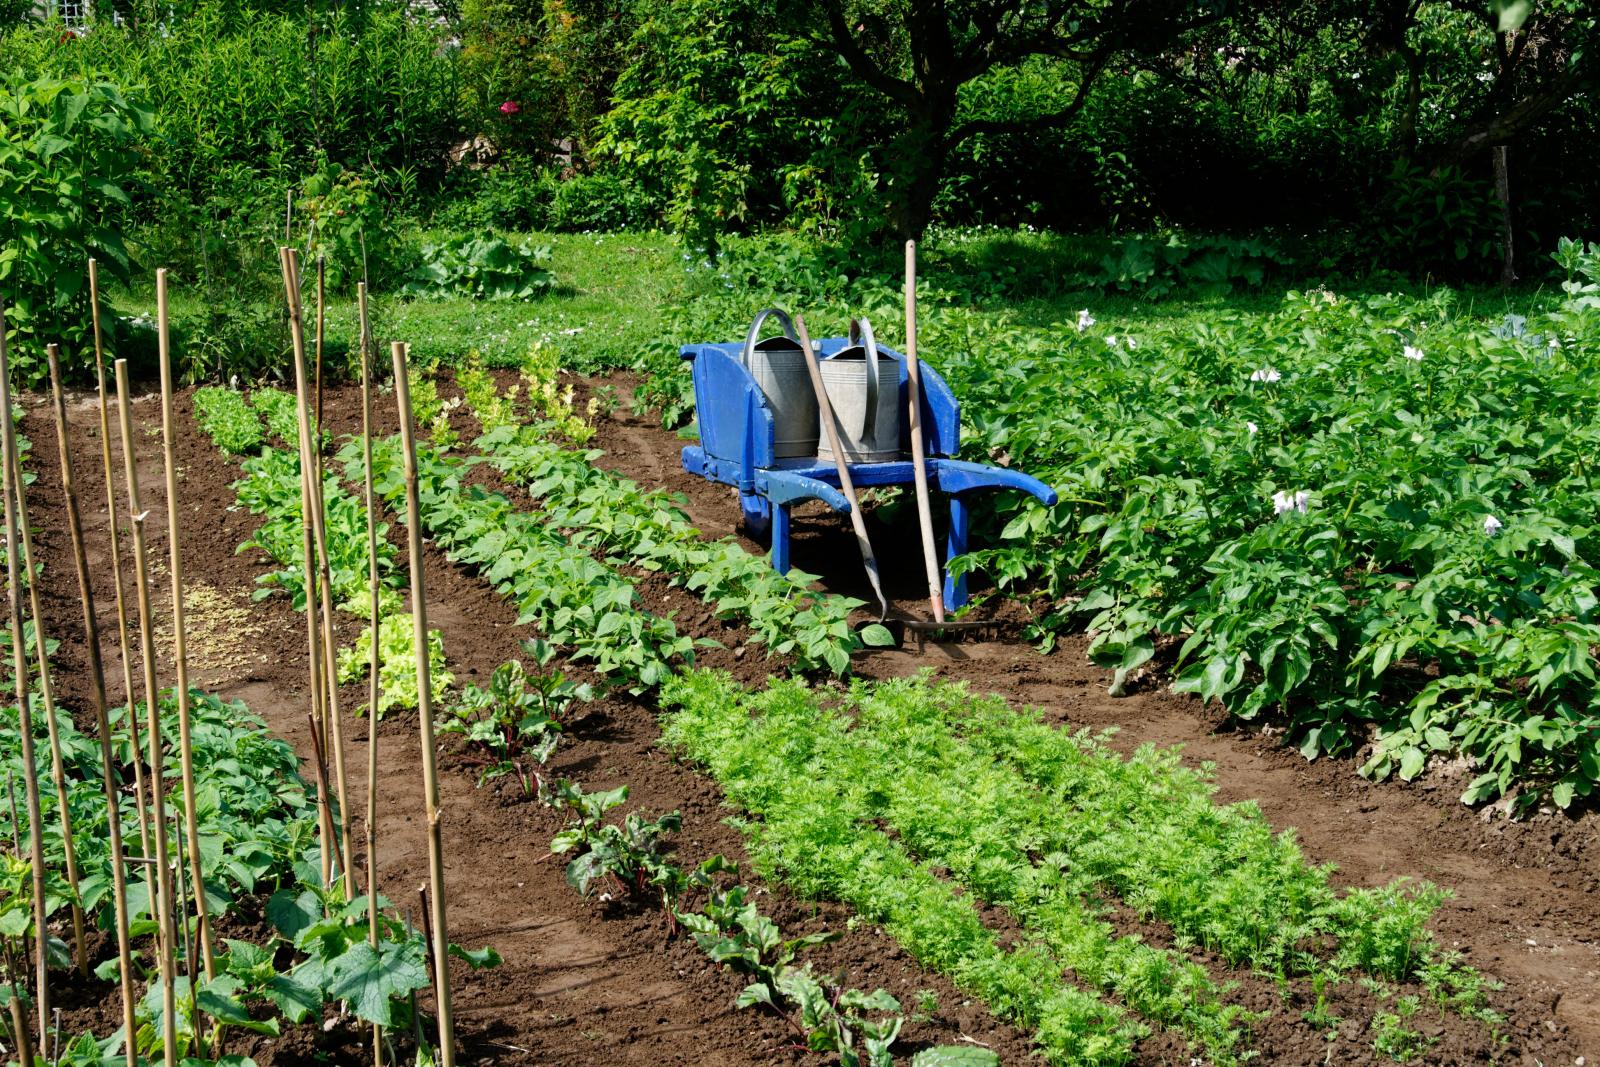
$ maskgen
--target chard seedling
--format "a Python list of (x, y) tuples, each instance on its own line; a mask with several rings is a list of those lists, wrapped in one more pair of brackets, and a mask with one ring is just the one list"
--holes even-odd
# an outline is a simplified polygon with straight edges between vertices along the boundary
[[(539, 776), (526, 770), (528, 761), (543, 766), (555, 750), (560, 732), (574, 702), (593, 699), (589, 685), (569, 682), (558, 669), (529, 675), (518, 661), (509, 661), (496, 668), (486, 689), (468, 684), (458, 701), (448, 708), (438, 724), (440, 732), (463, 734), (469, 742), (483, 750), (485, 766), (479, 777), (479, 785), (500, 775), (515, 774), (526, 796), (535, 793)], [(544, 641), (528, 641), (522, 647), (544, 668), (554, 656), (554, 650)]]

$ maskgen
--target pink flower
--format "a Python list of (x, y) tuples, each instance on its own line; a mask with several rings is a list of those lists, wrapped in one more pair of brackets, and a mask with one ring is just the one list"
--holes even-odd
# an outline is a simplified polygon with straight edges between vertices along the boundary
[(499, 109), (502, 114), (509, 115), (519, 113), (521, 109), (519, 104), (512, 100), (507, 100), (500, 105)]

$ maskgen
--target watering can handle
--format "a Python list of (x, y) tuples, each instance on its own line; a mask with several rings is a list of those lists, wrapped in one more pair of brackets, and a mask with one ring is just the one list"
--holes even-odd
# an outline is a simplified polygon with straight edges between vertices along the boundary
[(862, 444), (863, 449), (869, 449), (874, 436), (880, 386), (880, 377), (878, 363), (878, 351), (870, 321), (863, 317), (859, 319), (852, 319), (850, 324), (849, 341), (850, 345), (863, 344), (866, 352), (866, 398), (861, 431), (857, 438)]
[(798, 345), (800, 341), (790, 316), (780, 308), (770, 307), (759, 312), (755, 317), (749, 329), (741, 354), (741, 361), (746, 370), (750, 370), (753, 359), (755, 346), (763, 322), (770, 316), (776, 316), (782, 327), (784, 336), (793, 341)]

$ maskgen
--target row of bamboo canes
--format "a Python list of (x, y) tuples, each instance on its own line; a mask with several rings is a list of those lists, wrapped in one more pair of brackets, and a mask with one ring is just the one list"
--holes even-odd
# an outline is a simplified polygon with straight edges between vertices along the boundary
[[(195, 800), (181, 524), (177, 479), (166, 270), (156, 272), (162, 431), (183, 825), (169, 846), (148, 555), (126, 359), (113, 362), (135, 592), (146, 720), (143, 740), (136, 710), (128, 609), (124, 596), (97, 264), (88, 263), (101, 451), (110, 533), (109, 564), (115, 576), (117, 627), (129, 727), (139, 839), (137, 856), (125, 849), (119, 804), (123, 787), (115, 753), (99, 628), (82, 524), (57, 346), (47, 348), (63, 490), (79, 591), (107, 814), (126, 1064), (136, 1067), (137, 1002), (129, 928), (127, 867), (142, 865), (157, 924), (155, 949), (161, 985), (163, 1057), (166, 1067), (178, 1064), (175, 1000), (180, 924), (191, 998), (195, 996), (198, 966), (208, 980), (216, 975), (216, 954), (204, 887)], [(341, 881), (352, 900), (355, 894), (343, 723), (338, 701), (328, 545), (324, 519), (321, 417), (325, 297), (322, 262), (317, 265), (314, 377), (308, 371), (298, 254), (283, 247), (280, 258), (290, 325), (296, 388), (311, 733), (317, 779), (321, 873), (325, 886)], [(0, 329), (0, 480), (5, 531), (7, 596), (28, 830), (26, 848), (33, 914), (33, 991), (40, 1051), (49, 1040), (52, 1019), (40, 788), (35, 747), (25, 620), (31, 614), (40, 700), (48, 727), (52, 779), (61, 824), (76, 966), (86, 976), (89, 960), (54, 693), (39, 598), (25, 483), (21, 476), (4, 329)], [(423, 803), (429, 834), (429, 880), (424, 912), (439, 1028), (439, 1063), (453, 1067), (455, 1059), (437, 767), (434, 740), (414, 442), (405, 344), (390, 346), (405, 462), (410, 573), (421, 730)], [(368, 709), (379, 704), (379, 592), (372, 459), (372, 336), (364, 283), (358, 286), (372, 651)], [(369, 943), (378, 948), (377, 834), (378, 746), (375, 711), (369, 710), (365, 858)], [(12, 995), (10, 1027), (20, 1063), (34, 1063), (33, 1031), (20, 995)], [(385, 1062), (383, 1033), (374, 1025), (372, 1052), (377, 1067)], [(8, 946), (4, 962), (15, 986), (22, 984)], [(138, 754), (147, 742), (148, 778)]]

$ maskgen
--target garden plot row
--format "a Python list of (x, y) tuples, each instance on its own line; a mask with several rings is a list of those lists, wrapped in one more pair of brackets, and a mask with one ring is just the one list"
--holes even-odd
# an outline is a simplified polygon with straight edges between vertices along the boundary
[[(1222, 316), (1213, 324), (1128, 337), (1091, 319), (1052, 338), (1007, 326), (975, 331), (959, 313), (934, 320), (928, 340), (973, 423), (972, 447), (1038, 472), (1063, 493), (1056, 507), (1003, 503), (1003, 543), (965, 560), (1007, 586), (1037, 588), (1052, 602), (1037, 635), (1087, 626), (1100, 664), (1131, 671), (1160, 653), (1181, 691), (1191, 691), (1242, 719), (1282, 716), (1305, 756), (1348, 754), (1376, 741), (1362, 773), (1413, 779), (1433, 760), (1463, 751), (1477, 767), (1462, 800), (1478, 803), (1524, 786), (1522, 809), (1547, 796), (1564, 809), (1600, 783), (1600, 733), (1592, 650), (1600, 640), (1596, 622), (1592, 396), (1596, 322), (1592, 300), (1580, 296), (1537, 325), (1513, 315), (1492, 326), (1449, 299), (1348, 298), (1320, 291), (1292, 295), (1272, 315)], [(1600, 276), (1600, 261), (1566, 251), (1572, 291)]]
[[(398, 917), (382, 895), (361, 896), (341, 861), (330, 870), (327, 828), (336, 817), (325, 788), (314, 801), (293, 751), (242, 705), (186, 685), (183, 613), (174, 611), (176, 686), (157, 695), (155, 631), (167, 625), (152, 611), (150, 569), (138, 491), (136, 438), (124, 431), (127, 498), (131, 507), (140, 671), (147, 699), (108, 709), (92, 582), (68, 448), (67, 409), (58, 388), (52, 413), (59, 425), (61, 481), (76, 565), (84, 637), (73, 653), (88, 653), (93, 697), (84, 713), (97, 724), (98, 741), (84, 735), (51, 682), (63, 680), (52, 658), (61, 645), (46, 629), (27, 493), (23, 491), (12, 418), (4, 418), (11, 671), (5, 682), (20, 697), (0, 716), (0, 750), (10, 797), (4, 835), (14, 847), (0, 890), (0, 945), (9, 1015), (0, 1025), (9, 1050), (56, 1064), (167, 1063), (249, 1065), (247, 1051), (297, 1028), (316, 1030), (343, 1021), (374, 1039), (371, 1027), (390, 1028), (389, 1051), (431, 1055), (415, 993), (431, 985), (429, 952), (421, 931)], [(135, 675), (121, 572), (113, 567), (125, 688), (132, 691)], [(164, 375), (162, 405), (169, 513), (176, 513), (170, 394)], [(183, 596), (177, 535), (169, 538), (174, 597)], [(126, 377), (118, 363), (118, 402), (125, 431), (130, 422)], [(494, 952), (468, 953), (450, 948), (474, 967), (496, 963)], [(106, 493), (113, 496), (109, 438), (102, 431)], [(4, 343), (0, 340), (0, 380), (6, 375)], [(101, 420), (108, 418), (102, 378)], [(266, 917), (254, 926), (240, 914)]]
[[(549, 843), (551, 852), (572, 853), (567, 880), (585, 895), (603, 886), (644, 893), (715, 960), (748, 970), (755, 979), (745, 1000), (781, 1012), (815, 1050), (837, 1052), (844, 1063), (886, 1064), (905, 1021), (899, 1002), (883, 990), (848, 989), (794, 959), (804, 949), (832, 942), (838, 934), (812, 934), (785, 941), (737, 880), (737, 865), (717, 856), (691, 869), (679, 865), (668, 842), (682, 824), (676, 813), (650, 818), (636, 811), (612, 824), (605, 817), (628, 796), (628, 787), (591, 792), (572, 780), (543, 781), (532, 769), (549, 761), (577, 703), (591, 699), (589, 687), (569, 682), (550, 666), (551, 648), (541, 640), (523, 646), (537, 660), (531, 670), (512, 660), (497, 666), (487, 686), (467, 685), (458, 696), (441, 697), (440, 729), (461, 732), (468, 745), (467, 756), (483, 767), (478, 782), (513, 773), (526, 796), (536, 791), (548, 805), (571, 810), (576, 821)], [(282, 576), (298, 572), (297, 538), (265, 534), (278, 524), (293, 529), (297, 496), (270, 488), (299, 482), (295, 458), (263, 444), (260, 436), (227, 434), (227, 426), (249, 425), (250, 410), (271, 410), (270, 392), (258, 389), (249, 400), (210, 393), (196, 403), (198, 419), (215, 440), (247, 441), (261, 451), (241, 464), (245, 476), (235, 484), (240, 504), (264, 518), (261, 527), (240, 547), (265, 551), (285, 569), (260, 576), (264, 594), (279, 589), (293, 597), (297, 588)], [(984, 1049), (935, 1046), (916, 1053), (916, 1064), (982, 1067), (996, 1060)], [(364, 529), (330, 524), (330, 558), (364, 552)], [(326, 492), (331, 514), (338, 512), (340, 487), (330, 480)], [(599, 670), (601, 678), (628, 677), (624, 672)], [(380, 486), (396, 472), (379, 466)], [(419, 482), (426, 486), (429, 462), (425, 457)], [(436, 486), (423, 494), (424, 500), (449, 489)], [(392, 440), (379, 450), (382, 456), (394, 448)], [(584, 648), (568, 643), (577, 658)], [(454, 552), (448, 537), (440, 545)], [(345, 457), (359, 467), (359, 456)]]
[[(1309, 1024), (1339, 1029), (1325, 990), (1365, 981), (1372, 1047), (1403, 1060), (1429, 1047), (1413, 1019), (1443, 1011), (1482, 1022), (1477, 1040), (1493, 1046), (1497, 1017), (1487, 1007), (1480, 977), (1436, 949), (1422, 927), (1444, 894), (1426, 885), (1339, 894), (1252, 810), (1216, 808), (1204, 780), (1179, 769), (1172, 753), (1150, 752), (1128, 763), (1087, 739), (1066, 737), (1009, 708), (917, 682), (858, 692), (853, 727), (798, 689), (774, 688), (753, 718), (735, 690), (706, 672), (685, 671), (667, 684), (687, 708), (672, 720), (711, 722), (736, 751), (786, 759), (783, 737), (812, 738), (820, 750), (795, 758), (786, 775), (759, 784), (767, 804), (748, 803), (715, 745), (688, 746), (668, 727), (685, 753), (708, 765), (734, 801), (761, 818), (753, 853), (766, 872), (793, 879), (803, 893), (847, 901), (1007, 1017), (1032, 1028), (1054, 1062), (1125, 1062), (1150, 1023), (1178, 1032), (1218, 1063), (1246, 1055), (1268, 1014), (1229, 1002), (1228, 967), (1247, 966), (1319, 989)], [(561, 448), (538, 429), (506, 423), (482, 439), (494, 464), (531, 487), (543, 510), (518, 514), (500, 497), (499, 520), (563, 532), (563, 543), (583, 541), (619, 565), (652, 559), (629, 554), (636, 522), (596, 530), (597, 504), (618, 480), (594, 473), (590, 455)], [(678, 912), (687, 879), (704, 891), (716, 872), (678, 872), (667, 858), (672, 822), (635, 814), (611, 824), (604, 819), (623, 793), (587, 794), (573, 782), (551, 796), (580, 814), (556, 847), (579, 852), (577, 886), (607, 875)], [(1172, 930), (1173, 947), (1163, 949), (1115, 932), (1111, 899)], [(966, 896), (1008, 911), (1024, 933), (1024, 947), (1005, 949)], [(460, 461), (432, 458), (456, 469), (424, 511), (449, 516), (460, 498), (496, 496), (459, 482)], [(1187, 957), (1186, 944), (1217, 953), (1225, 963), (1219, 978)], [(866, 730), (862, 707), (902, 709)], [(1018, 768), (1009, 775), (984, 770), (1008, 754)], [(992, 803), (970, 805), (963, 790), (977, 787)], [(798, 706), (798, 720), (775, 715), (774, 708)]]
[[(1366, 777), (1416, 780), (1431, 765), (1473, 805), (1512, 793), (1520, 815), (1544, 802), (1582, 812), (1600, 777), (1600, 731), (1592, 650), (1600, 643), (1595, 617), (1594, 361), (1600, 318), (1600, 252), (1563, 240), (1556, 251), (1568, 299), (1548, 315), (1486, 314), (1446, 289), (1427, 297), (1290, 293), (1275, 311), (1227, 311), (1136, 330), (1088, 310), (1048, 325), (985, 309), (981, 292), (922, 283), (922, 349), (962, 400), (966, 457), (1026, 469), (1059, 490), (1055, 507), (1003, 496), (979, 516), (978, 549), (955, 563), (1038, 605), (1030, 636), (1049, 649), (1062, 634), (1087, 632), (1096, 664), (1136, 677), (1150, 670), (1241, 720), (1288, 726), (1287, 739), (1307, 756), (1357, 756)], [(753, 251), (722, 258), (673, 325), (685, 340), (737, 336), (758, 307), (835, 306), (870, 315), (886, 342), (894, 343), (902, 296), (871, 271), (855, 278), (786, 260), (781, 271)], [(665, 341), (642, 357), (651, 373), (638, 392), (673, 427), (693, 414), (690, 375)], [(1457, 784), (1460, 753), (1471, 771)]]

